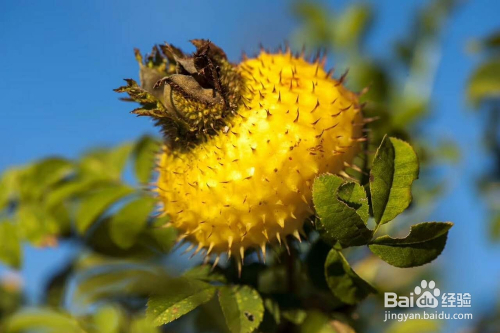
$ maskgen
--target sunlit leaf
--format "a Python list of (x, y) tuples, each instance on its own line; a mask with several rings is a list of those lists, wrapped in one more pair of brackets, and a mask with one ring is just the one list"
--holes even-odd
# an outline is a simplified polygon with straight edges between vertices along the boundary
[(127, 186), (119, 185), (114, 186), (108, 186), (89, 194), (82, 199), (76, 215), (76, 227), (79, 233), (85, 233), (90, 226), (113, 204), (117, 201), (133, 192), (133, 189)]
[(123, 314), (120, 309), (114, 306), (108, 305), (100, 308), (94, 313), (93, 318), (93, 327), (100, 333), (120, 333), (120, 328), (123, 324), (124, 318)]
[(478, 67), (469, 80), (468, 91), (468, 97), (473, 103), (477, 104), (486, 99), (495, 98), (500, 98), (500, 59), (493, 59), (481, 64), (479, 68)]
[(120, 210), (111, 217), (110, 224), (110, 235), (112, 240), (120, 247), (126, 249), (131, 247), (136, 241), (139, 234), (143, 231), (147, 224), (149, 218), (156, 204), (156, 201), (153, 197), (143, 196), (132, 201), (123, 206)]
[(153, 321), (155, 325), (159, 326), (170, 322), (193, 310), (200, 305), (209, 301), (214, 296), (216, 288), (211, 285), (194, 279), (180, 278), (172, 279), (160, 295), (151, 296), (148, 302), (147, 313), (148, 318)]
[(220, 304), (225, 317), (227, 325), (232, 333), (249, 333), (254, 331), (262, 321), (264, 313), (264, 307), (262, 299), (257, 291), (248, 286), (224, 286), (219, 289), (218, 295)]
[[(344, 246), (361, 245), (366, 244), (373, 234), (366, 226), (361, 217), (356, 210), (338, 198), (339, 187), (343, 184), (344, 180), (338, 176), (330, 175), (323, 175), (316, 178), (313, 185), (313, 199), (317, 214), (319, 217), (318, 229), (324, 234), (324, 238), (330, 241), (338, 241)], [(349, 189), (350, 185), (343, 191), (343, 196), (350, 200)], [(361, 195), (358, 195), (355, 200), (360, 200)], [(362, 214), (365, 208), (360, 207)], [(359, 192), (360, 191), (356, 191), (356, 196)]]
[(148, 244), (154, 248), (158, 251), (164, 253), (169, 252), (176, 243), (178, 234), (178, 230), (174, 227), (169, 225), (168, 223), (170, 219), (167, 215), (164, 217), (156, 218), (153, 222), (153, 227), (146, 229), (145, 234), (148, 240)]
[(371, 10), (367, 5), (361, 4), (353, 4), (347, 8), (344, 12), (337, 16), (334, 21), (335, 25), (333, 42), (336, 47), (343, 48), (357, 46), (359, 43), (361, 38), (366, 30), (371, 18)]
[[(34, 244), (40, 246), (49, 245), (51, 244), (45, 244), (47, 239), (52, 239), (61, 232), (61, 225), (59, 224), (57, 219), (39, 205), (35, 203), (20, 204), (16, 212), (18, 226), (21, 237), (28, 240)], [(52, 241), (48, 242), (52, 244)]]
[(160, 142), (157, 140), (149, 136), (143, 136), (137, 143), (134, 149), (135, 160), (134, 164), (135, 172), (137, 178), (140, 183), (147, 183), (151, 178), (153, 170), (155, 163), (155, 158), (158, 153), (160, 149)]
[(146, 231), (147, 236), (154, 240), (154, 242), (149, 244), (159, 251), (165, 253), (169, 252), (176, 243), (176, 241), (178, 234), (178, 230), (174, 227), (162, 227), (158, 228), (151, 228)]
[(325, 262), (325, 276), (328, 285), (333, 294), (345, 303), (352, 305), (358, 303), (365, 298), (371, 293), (375, 293), (377, 292), (372, 286), (357, 275), (350, 266), (349, 264), (340, 251), (332, 249), (329, 253)]
[(403, 238), (392, 238), (386, 235), (375, 239), (369, 246), (370, 250), (383, 260), (392, 265), (398, 267), (413, 267), (423, 265), (430, 262), (439, 256), (443, 250), (445, 246), (449, 229), (453, 226), (453, 223), (447, 222), (425, 222), (412, 226), (409, 235)]
[(331, 41), (333, 30), (329, 23), (329, 18), (327, 12), (322, 7), (312, 3), (304, 2), (297, 2), (294, 6), (294, 13), (304, 20), (306, 24), (305, 33), (301, 34), (304, 40), (302, 42), (308, 41), (308, 46), (313, 47), (318, 46), (316, 45)]
[(411, 146), (404, 141), (386, 136), (383, 140), (376, 153), (370, 175), (370, 188), (373, 212), (374, 217), (377, 224), (383, 224), (392, 220), (409, 206), (412, 199), (411, 190), (411, 186), (414, 180), (418, 178), (419, 169), (417, 156)]
[(343, 184), (339, 187), (338, 194), (338, 198), (347, 205), (351, 208), (355, 210), (356, 212), (361, 218), (366, 225), (369, 215), (369, 206), (367, 197), (365, 189), (360, 185), (356, 183), (352, 182), (348, 182)]
[(77, 265), (78, 273), (74, 278), (74, 286), (66, 296), (66, 300), (76, 311), (80, 308), (85, 309), (94, 304), (105, 301), (109, 301), (121, 299), (125, 297), (131, 297), (144, 298), (156, 293), (161, 294), (163, 290), (169, 287), (172, 279), (161, 267), (132, 261), (122, 260), (113, 260), (95, 256)]
[(490, 238), (495, 241), (500, 240), (500, 213), (498, 213), (491, 219), (490, 226)]
[(278, 302), (277, 302), (271, 298), (266, 298), (264, 301), (264, 305), (265, 309), (272, 317), (275, 323), (279, 325), (281, 321), (281, 315), (280, 308)]
[(282, 317), (296, 325), (300, 325), (303, 323), (307, 316), (307, 312), (305, 310), (299, 309), (292, 309), (290, 310), (285, 310), (281, 311)]
[(195, 332), (208, 332), (227, 333), (231, 333), (228, 328), (217, 297), (213, 297), (211, 300), (203, 304), (197, 308), (197, 314), (195, 320), (196, 329)]
[(73, 170), (73, 165), (70, 161), (60, 158), (47, 158), (40, 161), (33, 165), (33, 170), (29, 173), (30, 179), (33, 185), (30, 189), (31, 192), (35, 190), (42, 191), (46, 190), (48, 187), (58, 182), (70, 174)]
[(309, 311), (304, 319), (300, 328), (300, 333), (339, 333), (335, 329), (331, 324), (331, 319), (325, 314), (321, 312), (317, 311)]
[(19, 312), (8, 318), (5, 326), (6, 328), (6, 333), (19, 333), (34, 332), (57, 333), (86, 333), (79, 324), (77, 320), (65, 314), (53, 310), (43, 309), (27, 309)]
[(388, 328), (385, 333), (436, 333), (441, 332), (441, 321), (422, 319), (412, 319), (414, 320), (402, 321), (396, 321), (392, 324)]
[(46, 196), (45, 201), (46, 206), (48, 209), (52, 209), (67, 200), (86, 193), (86, 192), (96, 188), (100, 186), (100, 182), (94, 180), (86, 179), (76, 179), (64, 183), (51, 190)]
[(0, 261), (8, 265), (16, 268), (20, 268), (22, 257), (22, 249), (20, 241), (19, 233), (17, 227), (12, 223), (8, 221), (0, 221)]
[(138, 318), (134, 318), (131, 323), (130, 326), (130, 332), (128, 333), (158, 333), (160, 332), (159, 328), (158, 328), (152, 324), (150, 320), (145, 317), (140, 317)]
[(47, 192), (51, 186), (68, 176), (73, 171), (73, 166), (71, 162), (61, 158), (47, 158), (30, 165), (24, 168), (19, 175), (17, 182), (20, 198), (25, 201), (32, 200), (37, 200), (41, 198), (43, 194)]
[(127, 161), (133, 148), (132, 144), (125, 144), (109, 149), (101, 149), (95, 150), (85, 155), (80, 162), (80, 167), (83, 174), (90, 178), (101, 179), (118, 180), (120, 179)]
[(0, 210), (4, 208), (10, 200), (14, 198), (19, 190), (19, 178), (22, 173), (22, 169), (9, 169), (2, 174), (0, 178)]
[(222, 273), (212, 270), (212, 266), (207, 264), (205, 265), (199, 265), (192, 268), (184, 273), (183, 276), (190, 278), (201, 280), (207, 282), (217, 282), (226, 283), (227, 281), (225, 277)]

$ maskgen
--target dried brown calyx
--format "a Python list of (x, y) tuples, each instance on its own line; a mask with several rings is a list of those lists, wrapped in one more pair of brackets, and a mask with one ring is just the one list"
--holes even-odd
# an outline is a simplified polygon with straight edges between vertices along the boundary
[(203, 141), (210, 135), (214, 135), (226, 125), (227, 118), (234, 114), (238, 108), (241, 100), (242, 79), (234, 67), (228, 60), (224, 51), (209, 41), (200, 39), (190, 41), (196, 48), (196, 52), (191, 55), (187, 55), (177, 48), (168, 44), (153, 47), (151, 54), (144, 59), (136, 48), (135, 53), (140, 66), (140, 87), (133, 79), (126, 79), (127, 85), (114, 90), (128, 93), (129, 97), (124, 100), (139, 102), (141, 106), (131, 112), (141, 116), (149, 116), (155, 119), (157, 125), (161, 126), (167, 143), (173, 148), (186, 148)]

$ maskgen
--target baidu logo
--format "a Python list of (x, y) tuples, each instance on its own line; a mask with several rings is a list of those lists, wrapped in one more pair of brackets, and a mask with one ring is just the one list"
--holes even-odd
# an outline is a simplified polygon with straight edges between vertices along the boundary
[(387, 308), (409, 308), (413, 307), (424, 308), (435, 308), (439, 306), (444, 307), (471, 307), (471, 293), (442, 293), (439, 288), (436, 287), (436, 283), (433, 281), (422, 280), (419, 285), (414, 288), (414, 292), (411, 292), (409, 296), (400, 296), (393, 292), (385, 292), (384, 297), (384, 306)]
[(435, 282), (431, 280), (428, 284), (426, 280), (422, 280), (420, 286), (416, 286), (414, 290), (414, 295), (419, 296), (416, 301), (416, 306), (420, 308), (435, 308), (439, 305), (439, 301), (437, 297), (441, 294), (439, 289), (435, 287)]

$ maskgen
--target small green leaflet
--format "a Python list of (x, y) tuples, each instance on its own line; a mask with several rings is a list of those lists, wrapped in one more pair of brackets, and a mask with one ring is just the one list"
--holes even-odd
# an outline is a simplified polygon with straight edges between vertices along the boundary
[(89, 194), (82, 199), (76, 215), (76, 227), (79, 233), (84, 234), (92, 224), (113, 204), (124, 197), (134, 192), (134, 189), (123, 185), (118, 185), (114, 186), (107, 186)]
[(137, 238), (147, 225), (148, 219), (153, 211), (156, 201), (153, 197), (144, 196), (136, 199), (128, 203), (124, 206), (115, 214), (111, 217), (110, 224), (110, 235), (112, 240), (120, 247), (124, 249), (130, 248), (136, 242)]
[(19, 181), (20, 198), (27, 200), (34, 199), (36, 200), (42, 198), (43, 194), (52, 186), (62, 180), (72, 172), (74, 167), (72, 162), (61, 158), (47, 158), (31, 165), (22, 172)]
[(282, 317), (296, 325), (301, 325), (304, 321), (306, 319), (307, 315), (306, 311), (301, 309), (293, 309), (289, 310), (285, 310), (281, 311), (281, 313)]
[(80, 325), (76, 319), (66, 314), (47, 309), (24, 309), (16, 313), (7, 319), (5, 325), (5, 329), (6, 333), (38, 332), (53, 332), (76, 333), (84, 333), (86, 332)]
[(329, 316), (322, 312), (318, 310), (314, 310), (307, 312), (305, 317), (302, 321), (300, 328), (300, 333), (339, 333), (331, 324), (332, 320)]
[(206, 264), (202, 265), (196, 266), (187, 271), (182, 276), (200, 280), (207, 282), (217, 282), (226, 283), (227, 281), (225, 277), (222, 273), (214, 271), (212, 270), (211, 265)]
[[(358, 204), (365, 201), (362, 198), (362, 192), (353, 185), (343, 185), (347, 187), (342, 187), (342, 194), (339, 194), (339, 189), (344, 183), (343, 179), (334, 175), (325, 174), (316, 178), (313, 187), (313, 199), (319, 220), (318, 227), (323, 234), (324, 239), (331, 243), (338, 240), (343, 246), (365, 245), (372, 236), (372, 232), (367, 228), (363, 219), (357, 212), (355, 207), (357, 207), (361, 214), (366, 218), (366, 204)], [(339, 200), (339, 195), (347, 201)]]
[(412, 199), (411, 190), (411, 186), (414, 180), (418, 178), (419, 168), (417, 157), (412, 147), (407, 143), (401, 140), (394, 138), (385, 136), (376, 153), (370, 175), (370, 188), (372, 203), (373, 214), (377, 224), (383, 224), (392, 220), (406, 209), (409, 205)]
[(157, 326), (166, 324), (193, 310), (200, 305), (209, 301), (214, 296), (216, 289), (214, 286), (198, 280), (183, 278), (176, 278), (168, 282), (161, 294), (150, 297), (147, 309), (147, 317)]
[(137, 143), (134, 149), (134, 155), (135, 159), (134, 164), (135, 173), (139, 183), (147, 183), (151, 178), (155, 162), (155, 155), (159, 152), (160, 148), (160, 143), (152, 137), (148, 136), (143, 136)]
[(120, 180), (124, 169), (132, 151), (133, 145), (128, 143), (109, 149), (98, 149), (90, 152), (83, 157), (80, 162), (80, 170), (85, 176), (106, 180), (116, 181)]
[(420, 266), (430, 262), (439, 256), (445, 246), (449, 229), (454, 225), (450, 222), (424, 222), (412, 226), (409, 235), (403, 238), (392, 238), (386, 235), (375, 239), (369, 246), (370, 250), (384, 261), (394, 266), (403, 268), (410, 267)]
[(480, 102), (489, 98), (500, 98), (500, 59), (492, 59), (482, 64), (475, 72), (469, 80), (468, 92), (468, 98), (475, 104), (479, 104)]
[(121, 326), (125, 326), (125, 314), (118, 307), (111, 305), (104, 305), (95, 312), (92, 317), (92, 324), (96, 329), (97, 332), (102, 333), (119, 333)]
[(498, 213), (492, 217), (490, 223), (490, 230), (489, 235), (491, 240), (496, 241), (500, 240), (500, 213)]
[(15, 268), (19, 268), (21, 265), (22, 249), (18, 230), (14, 224), (9, 221), (0, 221), (0, 261), (6, 264)]
[(0, 177), (0, 210), (5, 208), (4, 207), (8, 204), (11, 199), (16, 196), (19, 189), (19, 179), (22, 173), (22, 169), (12, 168), (14, 169), (9, 169), (3, 173)]
[(99, 181), (83, 179), (76, 179), (74, 180), (68, 181), (56, 187), (46, 194), (46, 200), (45, 202), (47, 209), (53, 209), (60, 205), (64, 202), (75, 198), (87, 192), (92, 190), (92, 188), (97, 188), (103, 186), (103, 182)]
[(367, 197), (365, 189), (360, 185), (354, 182), (346, 182), (339, 187), (338, 196), (339, 200), (343, 202), (351, 208), (357, 211), (356, 212), (361, 218), (366, 225), (369, 217), (369, 206)]
[(129, 333), (161, 333), (159, 328), (158, 328), (151, 323), (146, 317), (134, 317), (131, 322), (130, 325), (130, 329)]
[(325, 277), (328, 285), (333, 294), (340, 299), (344, 303), (353, 305), (358, 303), (365, 298), (371, 293), (377, 293), (376, 289), (357, 275), (352, 269), (349, 264), (340, 251), (332, 248), (329, 253), (325, 262)]
[(42, 206), (33, 202), (28, 202), (19, 205), (16, 213), (17, 229), (22, 240), (26, 239), (36, 245), (43, 246), (44, 240), (48, 237), (58, 235), (62, 226), (55, 217), (45, 210), (44, 210)]
[(221, 307), (228, 326), (232, 333), (249, 333), (254, 331), (262, 321), (264, 313), (264, 307), (262, 299), (257, 291), (248, 286), (224, 286), (219, 289), (218, 296)]

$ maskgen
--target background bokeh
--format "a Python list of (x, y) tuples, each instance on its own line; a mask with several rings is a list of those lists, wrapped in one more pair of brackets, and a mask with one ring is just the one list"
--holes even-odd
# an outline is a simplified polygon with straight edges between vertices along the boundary
[[(302, 24), (289, 1), (105, 1), (47, 1), (5, 1), (0, 4), (0, 146), (0, 172), (14, 165), (24, 164), (42, 157), (54, 155), (75, 158), (90, 147), (111, 146), (136, 139), (146, 133), (157, 134), (149, 119), (135, 117), (128, 113), (130, 106), (120, 101), (112, 89), (120, 85), (123, 77), (137, 76), (137, 65), (132, 52), (133, 46), (147, 52), (153, 44), (166, 41), (187, 50), (193, 49), (187, 41), (193, 38), (209, 38), (224, 49), (232, 61), (240, 61), (242, 51), (252, 54), (257, 53), (259, 43), (272, 49), (287, 40), (293, 43)], [(444, 179), (444, 192), (431, 206), (426, 219), (430, 221), (451, 221), (455, 223), (443, 255), (430, 265), (439, 278), (441, 290), (472, 293), (472, 312), (477, 317), (495, 307), (500, 293), (500, 244), (489, 240), (489, 210), (477, 186), (478, 179), (495, 163), (483, 146), (484, 117), (475, 112), (466, 97), (467, 80), (482, 58), (467, 51), (468, 42), (484, 37), (499, 28), (500, 1), (477, 0), (460, 2), (445, 21), (432, 59), (438, 66), (432, 81), (429, 113), (421, 126), (415, 129), (419, 135), (428, 139), (430, 146), (439, 144), (431, 138), (439, 138), (456, 143), (460, 152), (460, 161), (436, 170)], [(389, 61), (388, 53), (396, 41), (409, 33), (413, 16), (428, 2), (416, 0), (400, 1), (382, 0), (370, 3), (375, 18), (366, 36), (365, 51), (382, 62)], [(42, 288), (50, 273), (71, 258), (77, 250), (72, 243), (61, 242), (57, 248), (33, 248), (26, 245), (24, 263), (20, 273), (24, 282), (28, 302), (35, 304), (41, 301)], [(446, 322), (445, 331), (451, 332), (474, 325), (474, 321)], [(322, 6), (333, 12), (342, 12), (348, 1), (323, 2)], [(329, 65), (337, 67), (341, 73), (350, 64), (330, 61)], [(0, 274), (8, 274), (8, 269), (0, 265)], [(410, 74), (403, 70), (399, 74), (402, 78)]]

